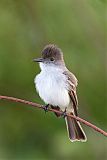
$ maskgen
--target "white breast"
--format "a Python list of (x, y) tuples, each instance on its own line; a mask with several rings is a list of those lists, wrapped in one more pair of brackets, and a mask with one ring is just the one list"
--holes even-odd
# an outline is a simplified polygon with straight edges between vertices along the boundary
[(49, 69), (48, 67), (44, 70), (41, 71), (40, 74), (37, 75), (34, 81), (35, 83), (35, 85), (40, 97), (42, 98), (40, 99), (43, 99), (45, 103), (50, 104), (54, 106), (58, 106), (62, 109), (64, 109), (68, 106), (70, 102), (70, 98), (68, 92), (68, 87), (66, 81), (67, 83), (67, 79), (66, 77), (62, 72), (62, 71), (54, 67), (54, 68), (49, 66)]

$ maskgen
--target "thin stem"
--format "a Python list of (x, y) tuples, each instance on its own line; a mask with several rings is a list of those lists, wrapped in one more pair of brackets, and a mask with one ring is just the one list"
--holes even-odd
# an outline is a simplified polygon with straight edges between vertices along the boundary
[[(32, 102), (17, 98), (5, 96), (0, 95), (0, 99), (2, 99), (15, 102), (18, 103), (18, 102), (21, 103), (29, 105), (35, 107), (42, 109), (45, 109), (42, 107), (44, 106), (37, 103)], [(99, 128), (93, 124), (79, 117), (69, 114), (66, 115), (70, 117), (71, 117), (77, 120), (90, 127), (96, 131), (102, 134), (107, 137), (107, 132), (106, 132), (103, 130)], [(48, 111), (62, 114), (62, 112), (54, 109), (50, 109), (49, 107)]]

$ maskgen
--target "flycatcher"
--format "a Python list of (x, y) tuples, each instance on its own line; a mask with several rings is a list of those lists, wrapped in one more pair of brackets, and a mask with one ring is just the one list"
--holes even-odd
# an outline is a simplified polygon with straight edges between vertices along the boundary
[[(46, 104), (51, 106), (51, 107), (73, 115), (77, 116), (79, 114), (77, 113), (78, 107), (78, 101), (76, 91), (77, 83), (77, 79), (74, 74), (69, 71), (66, 66), (63, 57), (63, 53), (60, 48), (53, 44), (46, 45), (42, 52), (42, 57), (40, 58), (34, 59), (35, 62), (39, 62), (40, 68), (41, 68), (41, 72), (36, 76), (34, 81), (38, 93), (41, 98)], [(67, 127), (69, 137), (72, 142), (75, 141), (86, 141), (87, 139), (85, 134), (79, 122), (79, 121), (67, 116), (65, 116), (65, 119)], [(58, 117), (62, 115), (55, 113)]]

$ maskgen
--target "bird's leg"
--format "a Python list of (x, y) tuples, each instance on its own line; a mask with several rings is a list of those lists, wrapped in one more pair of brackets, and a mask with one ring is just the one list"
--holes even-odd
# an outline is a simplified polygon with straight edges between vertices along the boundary
[(64, 118), (67, 116), (66, 109), (65, 107), (65, 111), (60, 115)]
[(46, 114), (47, 111), (48, 113), (49, 104), (45, 105), (44, 104), (43, 108)]

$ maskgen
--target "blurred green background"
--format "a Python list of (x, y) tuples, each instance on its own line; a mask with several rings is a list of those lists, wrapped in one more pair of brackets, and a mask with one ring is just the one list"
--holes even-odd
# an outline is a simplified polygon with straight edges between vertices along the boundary
[[(79, 101), (79, 113), (81, 117), (95, 124), (99, 127), (107, 131), (106, 86), (106, 60), (105, 54), (106, 50), (106, 19), (105, 15), (106, 9), (106, 0), (57, 0), (22, 0), (0, 0), (0, 94), (5, 95), (12, 96), (29, 100), (43, 104), (35, 90), (34, 81), (34, 77), (40, 71), (39, 66), (32, 61), (33, 58), (39, 57), (43, 48), (46, 44), (53, 43), (57, 44), (64, 52), (64, 57), (68, 67), (77, 77), (79, 81), (78, 89), (77, 89)], [(85, 143), (76, 142), (72, 144), (68, 139), (65, 126), (64, 119), (58, 119), (51, 113), (46, 114), (41, 110), (26, 105), (4, 101), (0, 100), (0, 160), (72, 160), (81, 160), (85, 159), (90, 160), (94, 160), (107, 159), (107, 138), (84, 125), (82, 125), (87, 135), (88, 141)]]

